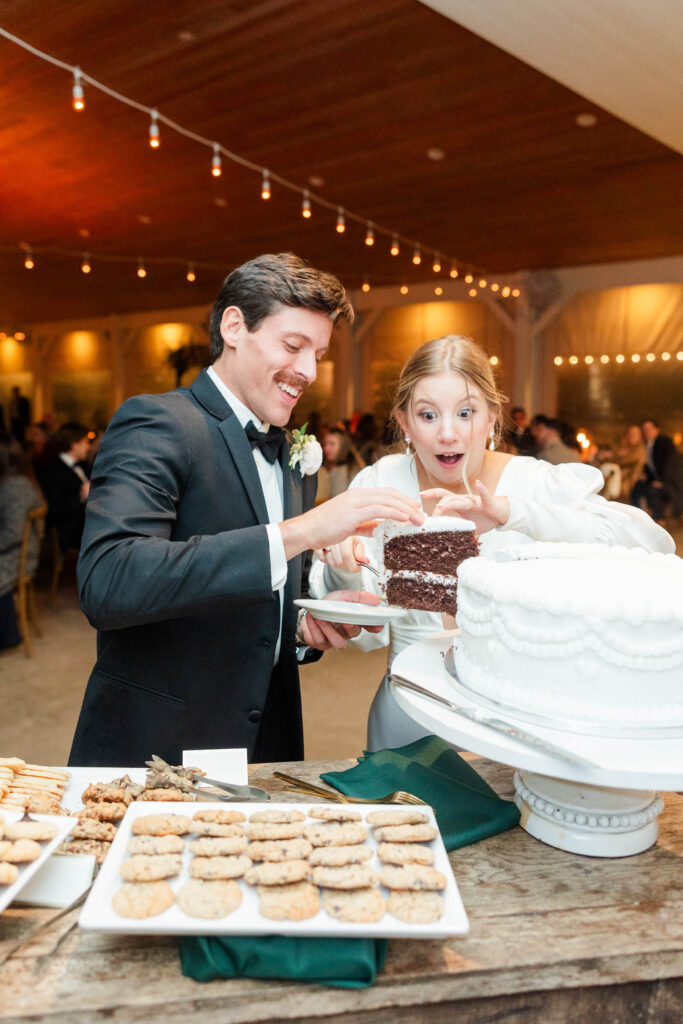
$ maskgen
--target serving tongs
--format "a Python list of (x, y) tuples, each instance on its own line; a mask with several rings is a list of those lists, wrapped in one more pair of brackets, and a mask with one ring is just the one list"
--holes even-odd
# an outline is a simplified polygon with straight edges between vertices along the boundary
[[(173, 773), (189, 783), (187, 791), (196, 793), (199, 798), (212, 798), (228, 802), (233, 801), (247, 802), (252, 801), (267, 801), (271, 799), (270, 794), (266, 791), (256, 786), (234, 784), (211, 778), (194, 769), (185, 767), (179, 768), (169, 765), (157, 755), (153, 755), (152, 760), (144, 763), (150, 768), (156, 771)], [(220, 793), (211, 792), (218, 789)]]

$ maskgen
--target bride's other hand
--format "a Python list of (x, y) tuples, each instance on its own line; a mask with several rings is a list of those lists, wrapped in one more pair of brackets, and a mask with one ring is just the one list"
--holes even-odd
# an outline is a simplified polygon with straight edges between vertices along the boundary
[(492, 495), (480, 481), (476, 481), (474, 485), (475, 495), (455, 494), (445, 489), (438, 488), (422, 491), (421, 496), (429, 500), (436, 499), (433, 515), (456, 515), (474, 522), (477, 535), (506, 524), (510, 514), (510, 505), (508, 497)]
[(315, 551), (316, 556), (332, 568), (340, 568), (352, 573), (360, 572), (361, 564), (368, 564), (369, 560), (362, 542), (359, 537), (350, 537), (339, 543)]

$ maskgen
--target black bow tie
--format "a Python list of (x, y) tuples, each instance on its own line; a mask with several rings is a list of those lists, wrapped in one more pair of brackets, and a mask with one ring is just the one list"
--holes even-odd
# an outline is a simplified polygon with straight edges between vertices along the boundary
[(250, 442), (252, 450), (256, 447), (260, 449), (264, 457), (272, 464), (275, 462), (279, 455), (282, 446), (285, 440), (286, 435), (283, 429), (271, 426), (268, 432), (259, 431), (251, 419), (245, 427), (245, 433)]

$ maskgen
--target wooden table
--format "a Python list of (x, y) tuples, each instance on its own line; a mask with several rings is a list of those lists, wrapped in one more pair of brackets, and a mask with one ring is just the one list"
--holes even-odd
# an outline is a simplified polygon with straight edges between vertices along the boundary
[[(386, 965), (375, 986), (364, 990), (347, 990), (303, 984), (237, 979), (200, 984), (182, 976), (173, 937), (130, 937), (78, 932), (76, 910), (21, 947), (0, 968), (0, 1020), (77, 1024), (98, 1021), (224, 1024), (240, 1022), (329, 1021), (334, 1024), (383, 1024), (451, 1021), (463, 1024), (511, 1020), (516, 1024), (574, 1022), (634, 1024), (679, 1024), (683, 1018), (683, 795), (666, 794), (657, 846), (632, 858), (605, 860), (580, 857), (545, 846), (518, 828), (452, 853), (451, 862), (472, 925), (469, 937), (443, 941), (390, 941)], [(277, 799), (298, 800), (270, 776), (273, 768), (318, 781), (320, 771), (349, 768), (353, 761), (254, 766), (250, 780), (271, 790)], [(0, 918), (0, 963), (37, 919), (50, 919), (56, 911), (10, 907)], [(473, 756), (473, 764), (503, 797), (512, 797), (512, 770)]]

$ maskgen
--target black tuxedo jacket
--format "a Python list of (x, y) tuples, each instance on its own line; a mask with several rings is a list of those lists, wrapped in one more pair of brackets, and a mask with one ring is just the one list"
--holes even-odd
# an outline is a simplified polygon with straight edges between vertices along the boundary
[[(279, 597), (272, 592), (266, 504), (250, 445), (237, 418), (204, 370), (191, 386), (164, 395), (132, 397), (119, 408), (104, 436), (94, 466), (78, 571), (82, 609), (98, 631), (97, 662), (88, 682), (70, 756), (70, 764), (139, 766), (154, 753), (178, 764), (182, 749), (241, 746), (253, 749), (269, 689), (279, 626)], [(299, 732), (292, 744), (301, 746), (300, 695), (294, 638), (297, 608), (291, 602), (300, 595), (306, 567), (302, 555), (290, 560), (284, 595), (281, 649), (277, 673), (278, 685), (286, 688)], [(286, 445), (282, 454), (285, 518), (296, 516), (314, 505), (316, 480), (289, 469)]]
[(83, 482), (74, 469), (66, 465), (58, 455), (41, 473), (41, 484), (44, 489), (48, 504), (47, 526), (56, 526), (60, 546), (63, 551), (80, 548), (85, 516), (85, 506), (80, 497)]

